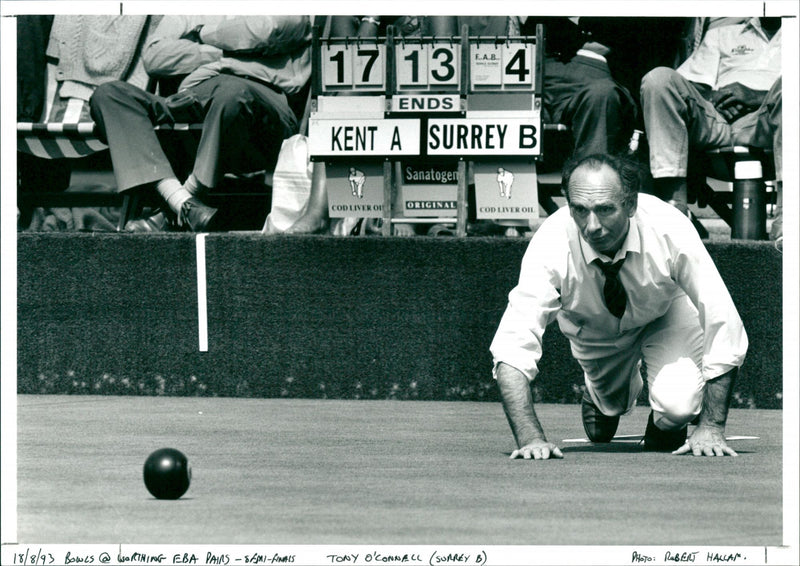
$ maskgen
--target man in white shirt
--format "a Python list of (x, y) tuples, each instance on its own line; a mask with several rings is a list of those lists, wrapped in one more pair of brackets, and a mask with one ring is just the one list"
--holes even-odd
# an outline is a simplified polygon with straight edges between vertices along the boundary
[[(509, 302), (490, 348), (494, 358), (494, 371), (508, 420), (518, 445), (511, 458), (544, 459), (563, 456), (557, 445), (547, 441), (534, 410), (530, 384), (537, 377), (544, 330), (554, 318), (571, 345), (572, 352), (584, 371), (585, 385), (582, 414), (589, 440), (608, 443), (613, 437), (621, 415), (632, 409), (643, 386), (639, 366), (646, 364), (651, 412), (644, 439), (645, 448), (711, 456), (737, 454), (726, 444), (724, 431), (733, 380), (749, 345), (740, 317), (715, 266), (689, 220), (675, 208), (650, 195), (638, 195), (640, 177), (635, 166), (619, 158), (597, 154), (566, 165), (561, 183), (569, 204), (548, 218), (534, 235), (524, 257), (518, 285), (509, 293)], [(687, 426), (697, 418), (698, 425), (687, 441)]]
[(782, 139), (781, 18), (750, 18), (746, 23), (721, 26), (708, 30), (698, 48), (677, 70), (661, 67), (652, 70), (642, 79), (641, 98), (645, 127), (650, 149), (651, 171), (659, 195), (685, 212), (687, 204), (687, 168), (689, 151), (710, 149), (741, 145), (773, 149), (780, 193), (782, 186)]

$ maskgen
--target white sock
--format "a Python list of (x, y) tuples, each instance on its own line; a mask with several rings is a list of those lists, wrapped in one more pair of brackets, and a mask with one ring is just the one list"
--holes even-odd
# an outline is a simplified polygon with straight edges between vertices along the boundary
[(181, 207), (185, 201), (193, 196), (187, 189), (185, 189), (175, 177), (163, 179), (156, 184), (156, 190), (166, 201), (171, 210), (179, 215)]
[(184, 183), (183, 188), (187, 190), (191, 195), (195, 196), (205, 188), (197, 181), (197, 180), (193, 173), (191, 173)]

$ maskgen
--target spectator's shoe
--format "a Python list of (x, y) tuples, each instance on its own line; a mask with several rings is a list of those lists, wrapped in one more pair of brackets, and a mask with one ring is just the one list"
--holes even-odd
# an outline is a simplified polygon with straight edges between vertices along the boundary
[(198, 199), (191, 197), (182, 204), (179, 216), (179, 223), (182, 227), (186, 227), (193, 232), (207, 232), (212, 231), (216, 228), (215, 221), (218, 210), (205, 205)]
[(582, 420), (585, 431), (589, 440), (594, 443), (607, 443), (612, 440), (617, 430), (620, 418), (619, 416), (610, 417), (603, 414), (590, 399), (587, 394), (583, 395), (581, 406)]
[(665, 431), (660, 429), (654, 424), (653, 411), (651, 411), (649, 415), (646, 429), (643, 441), (645, 450), (649, 451), (670, 452), (676, 450), (685, 443), (687, 436), (687, 426), (677, 430), (671, 430)]
[(125, 224), (124, 231), (130, 233), (154, 233), (174, 230), (174, 217), (171, 218), (165, 211), (156, 209), (151, 215), (130, 220)]
[(435, 224), (430, 227), (427, 233), (430, 236), (456, 236), (456, 226), (453, 224)]

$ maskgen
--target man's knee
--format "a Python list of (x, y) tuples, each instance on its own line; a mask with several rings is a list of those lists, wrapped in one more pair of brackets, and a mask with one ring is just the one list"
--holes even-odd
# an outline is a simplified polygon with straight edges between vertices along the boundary
[(668, 67), (656, 67), (644, 75), (641, 82), (641, 94), (642, 98), (660, 94), (680, 76), (675, 70)]
[(119, 80), (115, 80), (99, 84), (90, 97), (90, 107), (93, 108), (97, 107), (101, 108), (117, 102), (128, 95), (133, 87), (127, 82)]
[(254, 96), (251, 86), (244, 81), (236, 80), (230, 81), (220, 81), (219, 85), (215, 88), (210, 104), (210, 109), (217, 109), (228, 115), (236, 115), (252, 107)]
[(704, 389), (704, 382), (700, 371), (696, 364), (689, 358), (681, 358), (674, 362), (665, 366), (661, 370), (651, 383), (649, 393), (651, 405), (655, 413), (654, 422), (663, 430), (679, 429), (685, 426), (699, 414), (701, 409)]
[(654, 410), (654, 423), (660, 430), (679, 430), (689, 425), (701, 411), (701, 406), (697, 405), (696, 410), (690, 412), (684, 411), (660, 411)]

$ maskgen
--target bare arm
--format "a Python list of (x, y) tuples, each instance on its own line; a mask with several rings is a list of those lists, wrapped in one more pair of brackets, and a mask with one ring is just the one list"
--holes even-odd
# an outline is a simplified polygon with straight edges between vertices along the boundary
[(715, 107), (730, 124), (745, 114), (755, 111), (761, 104), (766, 96), (767, 91), (758, 91), (747, 87), (737, 82), (721, 87), (719, 90), (713, 91), (711, 100)]
[(698, 426), (684, 445), (673, 453), (678, 455), (690, 452), (696, 456), (737, 456), (736, 452), (728, 446), (725, 437), (725, 430), (734, 379), (738, 368), (734, 369), (714, 379), (708, 381), (705, 386), (702, 408), (700, 413)]
[(540, 423), (534, 409), (534, 404), (529, 381), (523, 373), (513, 367), (501, 362), (497, 368), (496, 375), (504, 410), (513, 434), (517, 443), (518, 449), (512, 452), (511, 458), (538, 459), (549, 459), (551, 455), (557, 458), (563, 457), (559, 447), (547, 441)]
[(737, 370), (736, 368), (716, 378), (707, 382), (704, 394), (703, 404), (700, 416), (699, 426), (703, 426), (712, 427), (724, 431), (727, 420), (729, 406), (731, 398), (733, 383)]

